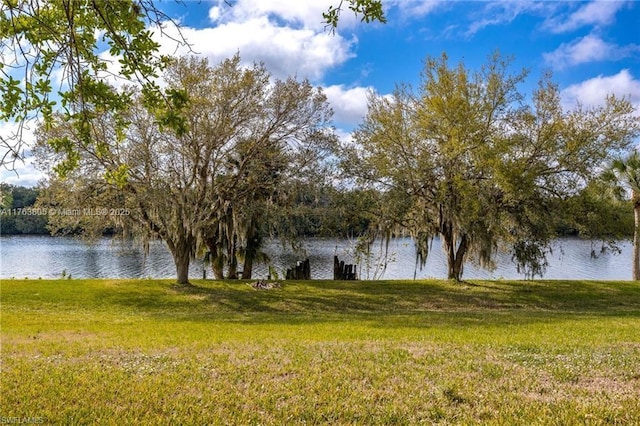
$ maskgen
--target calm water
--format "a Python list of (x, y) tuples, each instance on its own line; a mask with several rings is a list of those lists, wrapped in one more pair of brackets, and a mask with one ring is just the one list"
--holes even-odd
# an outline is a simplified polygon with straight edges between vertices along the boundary
[[(75, 278), (171, 278), (175, 276), (175, 269), (172, 258), (164, 244), (158, 241), (151, 243), (148, 256), (136, 243), (105, 238), (91, 244), (67, 237), (26, 236), (1, 236), (0, 241), (0, 278), (58, 278), (64, 273)], [(553, 279), (618, 279), (625, 280), (631, 278), (631, 244), (627, 242), (620, 243), (622, 254), (603, 253), (594, 259), (590, 256), (593, 249), (600, 254), (600, 244), (576, 239), (557, 240), (549, 260), (550, 266), (544, 278)], [(271, 264), (282, 277), (284, 270), (305, 257), (310, 257), (312, 278), (321, 279), (331, 279), (333, 272), (333, 256), (337, 255), (348, 263), (355, 263), (353, 248), (354, 242), (336, 239), (306, 239), (303, 244), (304, 253), (295, 253), (275, 241), (269, 242), (264, 249), (271, 259)], [(386, 271), (382, 276), (380, 268), (375, 266), (382, 260), (377, 245), (368, 267), (360, 261), (359, 272), (361, 278), (409, 279), (414, 277), (415, 263), (414, 246), (410, 239), (395, 239), (389, 246)], [(491, 278), (522, 279), (523, 275), (518, 273), (508, 254), (498, 256), (496, 270), (487, 271), (470, 264), (465, 265), (464, 278)], [(415, 274), (417, 278), (446, 278), (446, 262), (437, 239), (426, 266)], [(202, 278), (202, 262), (193, 261), (190, 276), (194, 278)], [(267, 278), (267, 265), (255, 265), (253, 278)]]

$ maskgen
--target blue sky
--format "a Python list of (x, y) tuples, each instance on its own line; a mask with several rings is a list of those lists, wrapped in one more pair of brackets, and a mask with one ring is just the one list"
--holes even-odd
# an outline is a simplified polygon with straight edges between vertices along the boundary
[[(205, 56), (214, 64), (238, 51), (245, 63), (264, 62), (276, 78), (296, 75), (324, 88), (335, 112), (335, 124), (342, 137), (347, 137), (366, 112), (366, 95), (371, 90), (383, 94), (391, 92), (397, 83), (418, 84), (425, 57), (447, 53), (452, 63), (463, 61), (468, 68), (478, 68), (495, 49), (513, 58), (513, 71), (526, 67), (531, 73), (522, 89), (529, 96), (543, 72), (551, 71), (560, 87), (565, 105), (570, 107), (579, 101), (586, 105), (599, 105), (609, 92), (628, 97), (640, 109), (640, 1), (463, 1), (383, 0), (388, 24), (363, 24), (348, 11), (343, 13), (338, 30), (334, 35), (328, 34), (322, 21), (322, 13), (340, 0), (233, 0), (231, 8), (221, 0), (176, 2), (164, 0), (159, 5), (182, 24), (182, 33), (192, 45), (192, 52)], [(19, 168), (20, 177), (5, 171), (0, 172), (1, 180), (16, 184), (34, 185), (41, 176), (29, 161)], [(163, 53), (186, 54), (190, 51), (167, 37), (159, 38)]]

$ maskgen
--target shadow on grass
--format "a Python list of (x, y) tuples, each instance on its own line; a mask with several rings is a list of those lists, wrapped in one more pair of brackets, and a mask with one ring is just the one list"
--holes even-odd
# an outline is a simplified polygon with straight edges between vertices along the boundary
[(268, 323), (291, 324), (355, 320), (379, 322), (385, 326), (425, 326), (434, 320), (445, 321), (448, 317), (452, 323), (465, 326), (481, 323), (485, 325), (522, 324), (533, 322), (615, 316), (640, 317), (640, 287), (634, 283), (620, 282), (562, 281), (476, 281), (468, 283), (453, 283), (445, 281), (410, 281), (350, 282), (328, 281), (284, 282), (282, 289), (255, 290), (245, 281), (194, 281), (194, 286), (176, 286), (163, 282), (141, 291), (123, 285), (115, 291), (109, 288), (99, 289), (97, 295), (104, 303), (160, 318), (189, 321), (224, 321), (248, 323)]

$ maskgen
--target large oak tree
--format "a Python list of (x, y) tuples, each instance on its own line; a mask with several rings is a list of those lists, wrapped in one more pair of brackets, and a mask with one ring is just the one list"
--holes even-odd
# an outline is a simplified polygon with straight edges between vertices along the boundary
[(415, 240), (419, 262), (423, 265), (434, 237), (440, 237), (448, 262), (448, 278), (461, 280), (465, 260), (473, 260), (489, 268), (497, 249), (511, 249), (519, 268), (533, 275), (543, 272), (546, 250), (555, 230), (555, 217), (564, 199), (576, 195), (593, 178), (611, 155), (626, 150), (638, 133), (638, 118), (628, 100), (608, 97), (604, 106), (588, 108), (579, 105), (569, 112), (563, 109), (558, 88), (546, 75), (528, 103), (518, 87), (526, 76), (525, 72), (510, 73), (508, 61), (495, 54), (477, 71), (468, 70), (463, 64), (452, 66), (444, 54), (439, 58), (427, 58), (419, 89), (400, 85), (390, 97), (371, 95), (367, 116), (353, 135), (353, 144), (344, 148), (348, 153), (345, 170), (364, 184), (376, 187), (385, 193), (387, 205), (381, 208), (382, 223), (409, 230)]
[(164, 78), (169, 88), (186, 91), (189, 101), (185, 106), (186, 128), (180, 133), (162, 126), (140, 102), (133, 103), (127, 110), (128, 129), (120, 135), (113, 125), (114, 116), (107, 113), (97, 115), (91, 127), (95, 144), (86, 146), (73, 127), (62, 120), (54, 126), (43, 127), (40, 133), (41, 146), (47, 146), (49, 140), (63, 140), (79, 152), (78, 165), (67, 177), (68, 185), (102, 184), (101, 194), (107, 191), (121, 197), (131, 212), (130, 221), (144, 234), (162, 239), (167, 245), (175, 260), (178, 284), (187, 284), (190, 260), (210, 242), (219, 243), (234, 262), (238, 251), (236, 245), (253, 236), (247, 234), (254, 229), (252, 222), (261, 219), (257, 213), (282, 183), (308, 167), (320, 152), (328, 150), (336, 139), (329, 124), (332, 113), (324, 94), (307, 81), (273, 80), (265, 68), (257, 64), (247, 69), (240, 68), (240, 59), (237, 55), (212, 68), (207, 61), (194, 58), (180, 58), (169, 67)]

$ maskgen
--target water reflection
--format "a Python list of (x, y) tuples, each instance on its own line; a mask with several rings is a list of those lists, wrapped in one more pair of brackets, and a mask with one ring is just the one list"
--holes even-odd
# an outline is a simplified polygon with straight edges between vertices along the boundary
[[(63, 274), (78, 278), (172, 278), (176, 275), (172, 258), (165, 245), (159, 241), (151, 242), (147, 255), (136, 242), (105, 238), (91, 244), (69, 237), (23, 236), (2, 236), (0, 240), (0, 277), (5, 278), (56, 278)], [(621, 242), (621, 254), (601, 253), (599, 243), (574, 239), (557, 240), (549, 259), (550, 266), (545, 279), (631, 279), (631, 246), (630, 242)], [(283, 278), (285, 269), (308, 256), (311, 260), (312, 278), (323, 279), (332, 279), (334, 254), (347, 263), (359, 263), (358, 272), (361, 278), (380, 278), (380, 269), (375, 265), (384, 258), (381, 245), (374, 245), (369, 265), (355, 260), (354, 242), (336, 239), (307, 239), (302, 244), (303, 252), (296, 252), (276, 241), (269, 241), (264, 249), (271, 259), (271, 265)], [(446, 263), (438, 241), (434, 241), (431, 253), (425, 267), (416, 271), (414, 246), (410, 239), (396, 239), (389, 244), (386, 270), (383, 277), (390, 279), (412, 279), (414, 275), (418, 278), (445, 278), (447, 272)], [(518, 273), (508, 253), (498, 254), (496, 270), (487, 271), (472, 264), (465, 265), (464, 278), (509, 278), (520, 279), (524, 276)], [(201, 278), (203, 265), (200, 261), (193, 261), (189, 275), (194, 278)], [(254, 278), (267, 278), (268, 265), (255, 265)], [(592, 251), (598, 256), (592, 259)]]
[(88, 247), (86, 251), (85, 258), (85, 263), (84, 267), (85, 271), (88, 276), (100, 276), (101, 272), (99, 264), (99, 255), (94, 247)]

